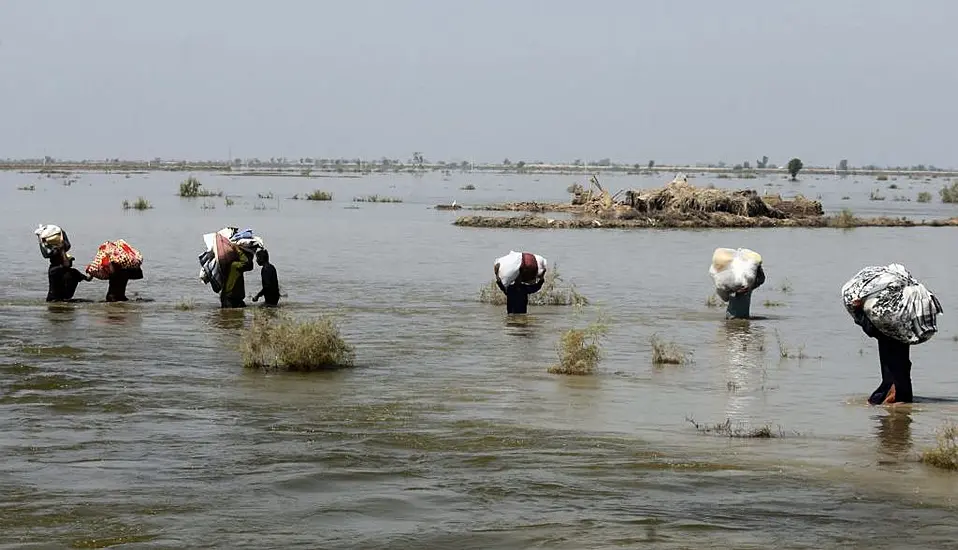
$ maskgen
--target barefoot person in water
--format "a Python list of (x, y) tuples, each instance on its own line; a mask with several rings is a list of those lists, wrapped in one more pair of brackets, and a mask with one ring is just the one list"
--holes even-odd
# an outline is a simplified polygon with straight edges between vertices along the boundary
[(863, 332), (870, 337), (875, 338), (878, 342), (879, 359), (881, 368), (882, 382), (869, 398), (869, 403), (873, 405), (899, 403), (910, 403), (913, 399), (912, 385), (910, 376), (911, 366), (909, 345), (889, 337), (879, 331), (871, 322), (865, 314), (861, 301), (854, 301), (853, 306), (855, 323), (862, 327)]

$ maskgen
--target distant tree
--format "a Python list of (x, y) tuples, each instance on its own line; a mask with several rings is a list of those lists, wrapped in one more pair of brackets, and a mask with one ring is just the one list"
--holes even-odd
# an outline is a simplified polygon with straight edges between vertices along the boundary
[(797, 175), (802, 168), (803, 168), (803, 164), (801, 160), (797, 158), (793, 158), (788, 162), (787, 169), (793, 181), (797, 179)]
[(743, 163), (743, 167), (746, 171), (747, 170), (751, 169), (750, 162), (748, 161), (744, 161)]
[(756, 167), (760, 169), (763, 169), (768, 167), (768, 156), (763, 156), (762, 160), (757, 160), (756, 163)]
[(521, 172), (524, 171), (525, 165), (526, 167), (526, 162), (524, 161), (519, 161), (516, 165), (517, 171)]
[(239, 158), (235, 158), (233, 161), (233, 165), (236, 166), (241, 166), (242, 164), (242, 159)]
[(596, 165), (606, 167), (611, 166), (611, 159), (609, 158), (604, 158), (599, 160), (596, 164)]
[(647, 169), (651, 171), (654, 167), (655, 166), (655, 162), (654, 160), (650, 160), (647, 165)]
[(469, 162), (465, 160), (463, 160), (460, 164), (461, 170), (468, 170), (469, 168)]
[(502, 164), (506, 166), (510, 166), (512, 164), (509, 158), (505, 158)]
[(743, 170), (743, 165), (741, 164), (737, 164), (733, 166), (733, 171), (739, 171)]
[(839, 163), (837, 169), (842, 172), (847, 172), (848, 170), (848, 160), (846, 159), (842, 159)]
[(582, 164), (582, 160), (580, 159), (575, 159), (575, 160), (573, 163), (574, 166), (581, 166)]
[(635, 163), (633, 166), (633, 169), (637, 172), (641, 169), (641, 165), (639, 163)]
[(412, 159), (412, 164), (416, 166), (418, 169), (422, 169), (425, 162), (425, 158), (421, 152), (414, 152)]

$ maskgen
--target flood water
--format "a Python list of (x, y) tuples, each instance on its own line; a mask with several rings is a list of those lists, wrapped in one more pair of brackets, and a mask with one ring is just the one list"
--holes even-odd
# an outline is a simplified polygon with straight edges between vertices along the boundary
[[(916, 461), (943, 422), (958, 416), (958, 384), (953, 360), (958, 347), (955, 228), (574, 231), (484, 230), (450, 225), (458, 213), (431, 210), (436, 203), (568, 199), (565, 188), (583, 177), (468, 174), (315, 179), (197, 174), (207, 188), (226, 190), (236, 203), (228, 208), (223, 198), (186, 200), (174, 196), (183, 174), (82, 174), (68, 187), (61, 178), (0, 172), (0, 425), (1, 548), (97, 547), (152, 548), (775, 548), (956, 547), (958, 475), (936, 471)], [(203, 234), (226, 225), (252, 228), (265, 239), (287, 298), (281, 304), (293, 316), (334, 315), (357, 352), (356, 369), (308, 375), (264, 374), (243, 369), (237, 345), (254, 311), (220, 311), (217, 297), (197, 279)], [(939, 297), (945, 310), (937, 337), (912, 351), (916, 404), (887, 408), (864, 404), (880, 379), (876, 345), (855, 326), (841, 305), (840, 288), (861, 266), (902, 262)], [(42, 222), (66, 228), (79, 265), (88, 262), (102, 240), (124, 238), (145, 253), (144, 280), (130, 282), (129, 291), (152, 302), (46, 305), (46, 267), (32, 232)], [(933, 218), (954, 213), (937, 201), (938, 180), (881, 182), (866, 178), (715, 180), (699, 175), (693, 182), (821, 197), (827, 209)], [(478, 288), (491, 279), (493, 259), (513, 249), (542, 253), (594, 303), (587, 308), (533, 307), (525, 320), (507, 320), (504, 308), (477, 303)], [(725, 322), (723, 309), (706, 307), (712, 287), (707, 271), (714, 248), (743, 246), (763, 253), (768, 281), (754, 296), (752, 322)], [(561, 330), (590, 323), (601, 312), (611, 323), (603, 360), (595, 377), (549, 375)], [(772, 425), (779, 439), (736, 439), (700, 433), (686, 419), (706, 424)], [(691, 364), (653, 367), (649, 340), (655, 333), (693, 353)], [(661, 185), (671, 177), (603, 177), (608, 188)], [(373, 193), (402, 197), (403, 204), (354, 204), (351, 197)], [(81, 282), (76, 297), (102, 301), (107, 284)], [(333, 192), (331, 203), (287, 200), (315, 188)], [(156, 208), (143, 212), (121, 210), (121, 201), (147, 197)], [(925, 190), (936, 196), (928, 205), (891, 199)], [(247, 292), (259, 290), (259, 269), (247, 274)], [(197, 306), (184, 312), (173, 305), (187, 299)], [(868, 201), (876, 187), (889, 199)]]

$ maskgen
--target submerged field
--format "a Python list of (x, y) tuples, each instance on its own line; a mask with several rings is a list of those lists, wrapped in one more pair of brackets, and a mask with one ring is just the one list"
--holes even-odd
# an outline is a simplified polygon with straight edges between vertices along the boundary
[[(958, 259), (950, 253), (958, 228), (934, 228), (546, 231), (454, 227), (462, 211), (435, 211), (434, 205), (569, 201), (566, 188), (583, 177), (541, 175), (439, 174), (317, 179), (195, 174), (216, 197), (176, 197), (182, 173), (43, 175), (0, 171), (0, 336), (0, 421), (4, 426), (0, 489), (6, 495), (0, 545), (172, 547), (226, 546), (354, 548), (614, 548), (651, 543), (656, 547), (859, 547), (885, 544), (943, 548), (953, 544), (958, 476), (918, 462), (942, 424), (958, 416), (958, 383), (952, 363), (958, 348), (958, 327), (951, 318)], [(239, 344), (252, 323), (252, 311), (219, 311), (217, 297), (197, 279), (201, 234), (227, 225), (251, 227), (266, 240), (287, 298), (281, 304), (292, 317), (331, 316), (355, 351), (354, 368), (320, 373), (266, 373), (244, 368)], [(839, 287), (862, 266), (902, 262), (939, 297), (945, 309), (937, 338), (912, 350), (916, 404), (888, 409), (863, 405), (880, 379), (876, 346), (855, 327), (841, 306)], [(143, 251), (145, 279), (128, 287), (152, 303), (46, 305), (46, 269), (31, 231), (40, 223), (58, 223), (69, 232), (78, 265), (87, 263), (102, 240), (123, 238)], [(693, 183), (820, 199), (827, 213), (931, 219), (958, 215), (958, 206), (939, 201), (940, 179), (875, 181), (872, 177), (732, 180), (695, 176)], [(525, 319), (506, 319), (504, 307), (480, 303), (477, 292), (492, 277), (492, 261), (510, 250), (533, 250), (554, 262), (590, 303), (582, 308), (533, 306)], [(719, 247), (747, 246), (763, 254), (768, 281), (752, 301), (757, 321), (726, 323), (721, 307), (709, 307), (708, 261)], [(594, 375), (551, 375), (561, 334), (602, 316), (608, 326)], [(601, 183), (612, 190), (657, 187), (672, 177), (605, 176)], [(682, 364), (653, 364), (653, 335), (690, 354)], [(83, 282), (76, 297), (103, 300), (105, 284)], [(729, 433), (768, 433), (775, 437), (732, 437), (703, 427), (729, 426)], [(289, 200), (319, 190), (331, 194), (329, 201)], [(153, 208), (123, 210), (122, 202), (140, 197)], [(372, 195), (402, 199), (402, 203), (353, 202)], [(258, 291), (259, 270), (247, 274), (247, 292)], [(892, 200), (931, 192), (932, 202)]]

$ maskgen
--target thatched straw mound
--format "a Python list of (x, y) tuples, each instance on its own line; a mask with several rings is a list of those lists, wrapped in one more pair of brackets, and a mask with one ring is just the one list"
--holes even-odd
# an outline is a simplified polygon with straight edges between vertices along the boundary
[(626, 194), (626, 202), (640, 212), (656, 212), (669, 211), (687, 213), (725, 213), (746, 217), (764, 217), (781, 219), (788, 217), (784, 212), (771, 207), (753, 190), (730, 191), (716, 188), (699, 188), (681, 181), (671, 183), (660, 189), (645, 191), (631, 191)]
[(824, 216), (824, 211), (821, 202), (810, 200), (801, 195), (797, 195), (794, 199), (788, 200), (782, 199), (781, 195), (771, 195), (762, 198), (764, 202), (773, 208), (782, 211), (790, 217), (799, 217)]

